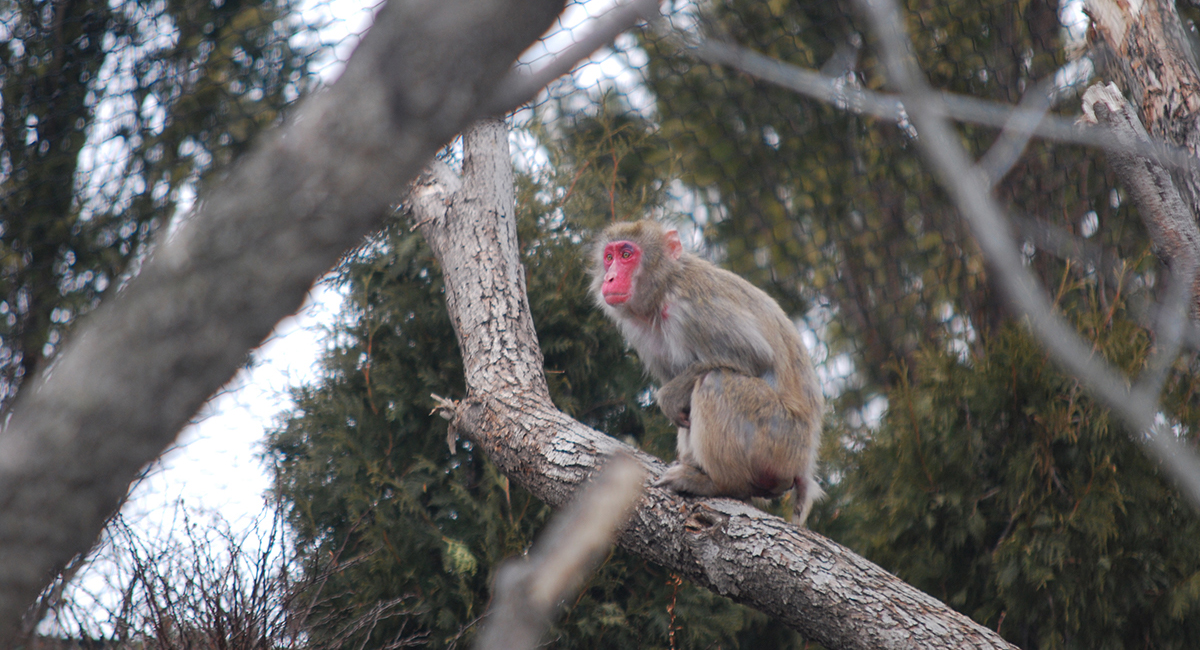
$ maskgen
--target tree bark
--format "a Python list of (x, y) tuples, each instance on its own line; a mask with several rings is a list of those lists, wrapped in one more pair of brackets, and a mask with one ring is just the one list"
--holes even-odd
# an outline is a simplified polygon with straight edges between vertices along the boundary
[(479, 116), (518, 54), (546, 30), (562, 8), (562, 0), (414, 0), (386, 5), (333, 88), (306, 101), (287, 128), (258, 147), (201, 206), (181, 230), (161, 243), (140, 274), (112, 300), (87, 317), (54, 363), (26, 386), (0, 436), (0, 648), (12, 642), (23, 612), (61, 567), (91, 546), (138, 471), (157, 457), (211, 394), (228, 381), (279, 320), (298, 308), (311, 284), (390, 214), (404, 187), (442, 145)]
[[(551, 505), (560, 507), (604, 460), (621, 450), (639, 460), (653, 477), (666, 469), (662, 462), (565, 416), (551, 404), (518, 255), (507, 131), (500, 122), (491, 122), (474, 129), (465, 139), (462, 184), (440, 163), (421, 179), (410, 197), (414, 221), (428, 240), (443, 268), (449, 312), (462, 350), (468, 395), (453, 410), (451, 432), (469, 437), (508, 476)], [(617, 541), (624, 548), (715, 591), (777, 618), (809, 638), (829, 648), (1012, 648), (997, 635), (834, 542), (735, 500), (686, 498), (649, 486)]]
[[(1137, 109), (1142, 122), (1152, 138), (1184, 148), (1194, 156), (1200, 156), (1200, 76), (1186, 31), (1171, 0), (1147, 0), (1141, 4), (1116, 0), (1087, 0), (1085, 7), (1092, 20), (1098, 62), (1104, 74), (1116, 82)], [(1200, 215), (1200, 168), (1172, 172), (1193, 216)]]
[[(1186, 148), (1195, 155), (1200, 149), (1200, 77), (1186, 31), (1171, 0), (1148, 0), (1138, 3), (1115, 0), (1086, 0), (1085, 9), (1092, 19), (1094, 39), (1102, 72), (1118, 83), (1138, 109), (1149, 133), (1156, 138)], [(1198, 185), (1191, 183), (1193, 193)]]
[[(1168, 262), (1172, 273), (1192, 280), (1189, 288), (1187, 313), (1193, 318), (1200, 317), (1200, 284), (1195, 280), (1200, 264), (1200, 228), (1169, 171), (1153, 158), (1115, 150), (1108, 151), (1108, 158), (1118, 177), (1130, 193), (1155, 247)], [(1084, 114), (1079, 121), (1086, 124), (1103, 124), (1118, 142), (1129, 145), (1150, 144), (1149, 137), (1134, 111), (1113, 83), (1106, 85), (1095, 84), (1085, 92), (1082, 100)]]

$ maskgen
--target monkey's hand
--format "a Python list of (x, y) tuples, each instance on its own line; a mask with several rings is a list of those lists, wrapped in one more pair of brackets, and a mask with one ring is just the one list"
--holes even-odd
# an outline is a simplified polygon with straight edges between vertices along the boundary
[(665, 416), (678, 426), (686, 428), (690, 426), (690, 412), (691, 398), (696, 379), (695, 375), (688, 373), (673, 378), (658, 390), (656, 400)]

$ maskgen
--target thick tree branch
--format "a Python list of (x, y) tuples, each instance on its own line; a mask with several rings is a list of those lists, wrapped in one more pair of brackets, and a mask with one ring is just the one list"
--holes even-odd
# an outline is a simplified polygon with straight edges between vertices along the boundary
[(233, 376), (250, 350), (265, 338), (277, 321), (298, 308), (311, 283), (389, 214), (402, 189), (440, 147), (473, 120), (519, 53), (546, 30), (562, 7), (562, 0), (412, 0), (386, 6), (333, 88), (307, 101), (286, 129), (256, 148), (200, 206), (196, 215), (174, 236), (161, 243), (141, 272), (122, 292), (87, 318), (55, 363), (25, 389), (0, 437), (0, 647), (12, 640), (22, 613), (63, 564), (91, 545), (140, 468), (157, 456), (210, 395)]
[[(1128, 2), (1121, 0), (1085, 0), (1085, 10), (1092, 19), (1092, 34), (1105, 73), (1116, 81), (1138, 109), (1142, 122), (1153, 139), (1185, 149), (1192, 157), (1200, 157), (1200, 76), (1186, 31), (1175, 8), (1174, 0), (1146, 0), (1142, 2)], [(1194, 214), (1200, 214), (1200, 169), (1193, 167), (1175, 173), (1183, 194)]]
[[(1200, 232), (1195, 217), (1178, 190), (1169, 172), (1153, 158), (1111, 150), (1108, 160), (1132, 196), (1153, 243), (1176, 276), (1185, 278), (1192, 297), (1189, 313), (1200, 317), (1200, 285), (1196, 281), (1196, 272), (1200, 265)], [(1115, 85), (1110, 83), (1106, 86), (1098, 84), (1090, 87), (1083, 97), (1083, 115), (1079, 121), (1088, 124), (1102, 124), (1109, 128), (1114, 138), (1127, 143), (1150, 143), (1150, 139), (1139, 119)]]
[[(605, 459), (621, 451), (638, 459), (652, 476), (664, 471), (662, 462), (565, 416), (550, 403), (543, 372), (543, 360), (531, 320), (518, 253), (507, 144), (502, 125), (494, 123), (465, 139), (464, 183), (460, 192), (437, 196), (437, 188), (453, 186), (446, 182), (424, 185), (412, 217), (433, 248), (444, 272), (448, 307), (462, 349), (468, 394), (455, 410), (451, 427), (480, 446), (504, 473), (550, 505), (562, 506)], [(702, 585), (769, 614), (828, 648), (1011, 648), (1000, 637), (832, 541), (739, 502), (723, 499), (686, 499), (659, 488), (649, 488), (617, 541), (622, 547)], [(493, 173), (503, 177), (502, 183), (487, 177)], [(484, 150), (491, 145), (495, 152), (489, 157)]]

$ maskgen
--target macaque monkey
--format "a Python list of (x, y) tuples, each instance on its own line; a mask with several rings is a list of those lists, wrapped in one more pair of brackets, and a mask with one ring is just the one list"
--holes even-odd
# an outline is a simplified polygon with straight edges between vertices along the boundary
[(791, 488), (795, 491), (794, 522), (803, 525), (814, 501), (824, 495), (813, 478), (820, 438), (824, 401), (804, 343), (794, 325), (772, 298), (740, 277), (684, 251), (677, 232), (650, 221), (614, 224), (604, 231), (597, 244), (592, 291), (600, 307), (618, 325), (627, 341), (635, 348), (644, 366), (662, 384), (655, 398), (665, 415), (678, 426), (677, 459), (655, 483), (686, 494), (740, 498), (780, 496)]

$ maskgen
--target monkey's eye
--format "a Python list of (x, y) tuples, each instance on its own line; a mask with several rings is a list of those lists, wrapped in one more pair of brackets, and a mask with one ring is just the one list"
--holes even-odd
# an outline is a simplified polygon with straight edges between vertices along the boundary
[(630, 250), (627, 248), (622, 251), (622, 259), (628, 259), (630, 258), (632, 254)]
[(605, 259), (606, 264), (612, 262), (613, 260), (613, 256), (610, 252), (610, 254), (606, 254), (604, 259)]

